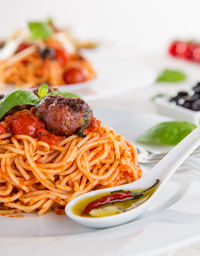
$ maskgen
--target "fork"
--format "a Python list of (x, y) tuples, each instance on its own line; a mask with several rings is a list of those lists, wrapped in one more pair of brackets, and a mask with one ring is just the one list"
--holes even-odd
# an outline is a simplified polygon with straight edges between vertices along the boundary
[[(138, 147), (137, 145), (138, 158), (138, 162), (141, 164), (155, 164), (161, 160), (167, 153), (155, 153), (151, 151), (147, 150), (142, 147)], [(198, 156), (196, 155), (200, 154), (200, 147), (199, 147), (190, 155), (193, 156)]]

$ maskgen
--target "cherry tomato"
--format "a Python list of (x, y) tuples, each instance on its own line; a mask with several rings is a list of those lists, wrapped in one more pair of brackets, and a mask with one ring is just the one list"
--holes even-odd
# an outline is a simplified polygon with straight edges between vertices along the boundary
[(63, 66), (68, 62), (69, 58), (69, 54), (63, 49), (55, 49), (55, 57), (60, 64), (62, 66)]
[(23, 51), (25, 49), (31, 46), (33, 44), (23, 42), (20, 44), (19, 45), (17, 49), (17, 52)]
[(87, 70), (86, 70), (82, 68), (72, 67), (74, 68), (71, 68), (67, 71), (64, 73), (64, 77), (63, 77), (65, 82), (67, 83), (65, 84), (70, 84), (79, 83), (83, 82), (87, 80), (88, 74)]
[(193, 53), (191, 48), (190, 47), (190, 43), (186, 42), (179, 42), (176, 47), (176, 55), (181, 58), (188, 59), (186, 60), (191, 60), (193, 57)]
[(177, 41), (175, 41), (171, 43), (168, 49), (169, 54), (173, 56), (176, 56), (177, 52), (176, 53), (176, 48), (179, 42)]
[(190, 61), (194, 61), (198, 63), (200, 63), (200, 44), (196, 42), (190, 41), (192, 42), (177, 41), (173, 41), (175, 42), (172, 42), (168, 49), (169, 54), (176, 57), (181, 58), (183, 58)]
[(192, 54), (191, 58), (190, 58), (187, 60), (194, 61), (194, 51), (198, 46), (198, 44), (193, 42), (188, 42), (188, 47), (190, 50)]
[(16, 112), (11, 118), (10, 124), (10, 128), (13, 134), (20, 135), (20, 134), (27, 135), (33, 137), (37, 136), (36, 135), (36, 132), (38, 128), (43, 127), (43, 124), (33, 115), (26, 111), (22, 111), (20, 112)]
[(196, 47), (193, 51), (193, 60), (196, 62), (200, 63), (200, 46)]

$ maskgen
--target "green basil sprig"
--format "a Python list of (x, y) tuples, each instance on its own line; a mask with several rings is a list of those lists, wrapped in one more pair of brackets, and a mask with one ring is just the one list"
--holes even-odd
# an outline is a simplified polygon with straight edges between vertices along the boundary
[(189, 123), (185, 121), (168, 121), (170, 122), (166, 122), (160, 123), (156, 125), (149, 129), (137, 139), (137, 141), (143, 144), (162, 145), (164, 145), (173, 146), (177, 144), (189, 134), (192, 130), (196, 128), (196, 125)]
[(29, 22), (28, 25), (29, 30), (31, 38), (34, 39), (46, 39), (50, 37), (51, 35), (52, 37), (53, 31), (50, 25), (46, 23), (42, 22)]
[(42, 84), (39, 89), (38, 91), (38, 95), (40, 99), (41, 99), (46, 96), (51, 95), (58, 95), (66, 97), (75, 98), (82, 98), (78, 95), (73, 93), (67, 92), (59, 92), (55, 91), (55, 92), (48, 93), (48, 85), (46, 84)]
[(54, 21), (53, 23), (53, 18), (51, 17), (49, 17), (46, 19), (46, 23), (49, 25), (53, 25)]
[(74, 98), (77, 99), (77, 98), (81, 99), (81, 97), (79, 95), (68, 92), (52, 92), (50, 93), (49, 93), (45, 96), (52, 95), (58, 95), (66, 97)]
[(187, 78), (186, 73), (185, 75), (182, 71), (169, 69), (164, 69), (166, 70), (163, 70), (161, 74), (158, 76), (157, 81), (158, 82), (179, 82), (183, 81)]
[(38, 97), (41, 99), (47, 95), (48, 93), (48, 85), (47, 84), (43, 84), (39, 87), (38, 92)]
[(52, 95), (58, 95), (66, 97), (74, 98), (76, 99), (81, 98), (80, 96), (69, 92), (54, 92), (48, 93), (48, 85), (46, 84), (42, 84), (38, 90), (38, 96), (33, 93), (34, 92), (22, 90), (17, 90), (9, 94), (0, 101), (0, 119), (10, 110), (14, 107), (18, 105), (33, 105), (33, 106), (39, 103), (45, 96)]
[(9, 110), (18, 105), (37, 105), (35, 104), (39, 103), (39, 99), (34, 93), (30, 91), (21, 90), (17, 90), (9, 94), (0, 101), (0, 120)]

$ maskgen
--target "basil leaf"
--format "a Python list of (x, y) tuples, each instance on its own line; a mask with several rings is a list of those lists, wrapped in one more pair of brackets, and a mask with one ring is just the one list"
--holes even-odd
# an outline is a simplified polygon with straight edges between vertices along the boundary
[(196, 128), (196, 125), (183, 121), (172, 121), (170, 122), (166, 122), (160, 123), (156, 125), (149, 129), (136, 140), (139, 142), (145, 144), (164, 145), (168, 145), (173, 146), (177, 144), (185, 137), (194, 129)]
[(152, 95), (151, 101), (154, 101), (159, 98), (169, 97), (169, 95), (163, 93), (159, 93), (157, 94), (153, 96)]
[(185, 74), (182, 72), (178, 70), (165, 69), (158, 77), (157, 80), (157, 82), (178, 82), (183, 81), (187, 78), (186, 74)]
[(43, 84), (39, 87), (38, 91), (38, 95), (40, 99), (41, 99), (47, 95), (48, 91), (48, 85), (47, 84)]
[(48, 17), (46, 20), (46, 21), (48, 25), (52, 25), (53, 23), (53, 18), (52, 17)]
[(46, 39), (52, 35), (53, 34), (53, 30), (52, 29), (48, 24), (41, 22), (29, 22), (28, 25), (30, 33), (32, 39)]
[(32, 105), (36, 105), (39, 101), (39, 99), (33, 92), (29, 91), (21, 90), (17, 90), (9, 94), (0, 101), (0, 120), (9, 110), (18, 105), (26, 105), (24, 104)]
[(45, 96), (52, 95), (58, 95), (66, 97), (75, 98), (80, 98), (80, 99), (82, 98), (78, 95), (72, 93), (66, 92), (52, 92), (50, 93), (49, 93)]

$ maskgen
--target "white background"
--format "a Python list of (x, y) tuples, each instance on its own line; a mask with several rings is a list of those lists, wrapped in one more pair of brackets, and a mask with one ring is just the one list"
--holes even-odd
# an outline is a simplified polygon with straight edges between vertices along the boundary
[(24, 20), (42, 19), (48, 16), (52, 16), (60, 24), (69, 26), (85, 34), (98, 38), (110, 40), (116, 40), (116, 42), (131, 42), (134, 47), (142, 47), (147, 49), (152, 48), (156, 49), (165, 47), (169, 40), (173, 38), (179, 37), (200, 39), (200, 0), (0, 0), (0, 37), (7, 34), (13, 29), (23, 27), (25, 23)]
[[(151, 57), (149, 62), (156, 63), (155, 67), (167, 64), (158, 58), (154, 60), (155, 53), (166, 51), (167, 45), (172, 39), (179, 38), (200, 40), (200, 0), (0, 0), (0, 38), (8, 35), (11, 31), (25, 26), (25, 21), (43, 19), (47, 17), (53, 17), (57, 24), (73, 28), (71, 29), (82, 36), (101, 40), (116, 46), (129, 45), (135, 50), (148, 52)], [(141, 92), (137, 94), (133, 93), (125, 97), (113, 98), (113, 101), (108, 100), (97, 103), (93, 103), (98, 106), (119, 107), (126, 109), (131, 108), (138, 111), (136, 106), (140, 106), (139, 109), (146, 112), (152, 112), (153, 107), (149, 101), (149, 94), (154, 93), (150, 87), (145, 94)], [(200, 255), (200, 250), (198, 246), (174, 254), (177, 256), (181, 255), (192, 256)], [(198, 76), (200, 68), (195, 67), (195, 74)], [(133, 104), (133, 99), (138, 104)]]

